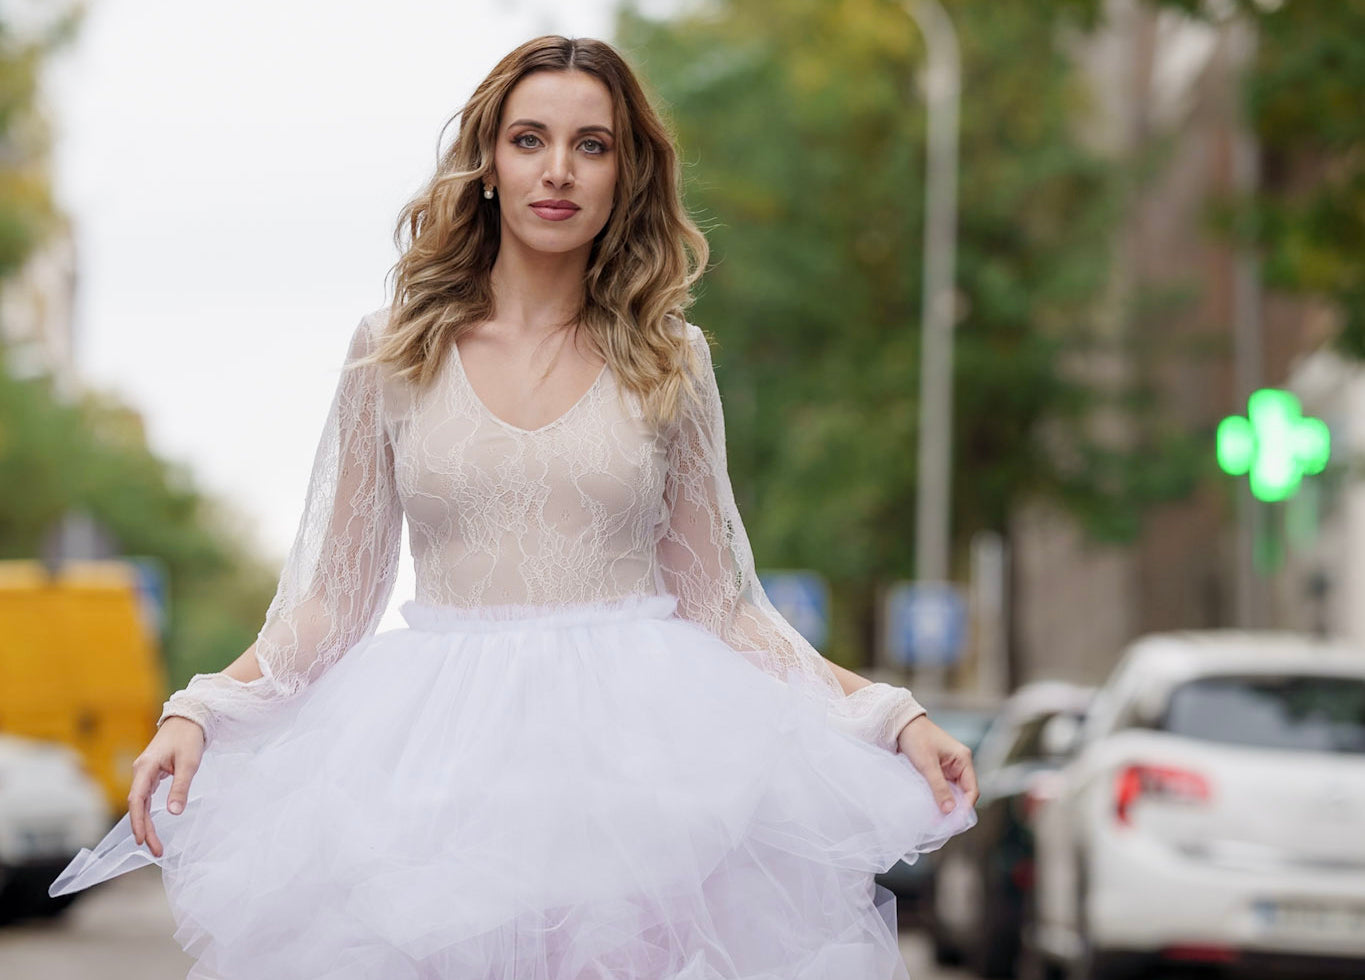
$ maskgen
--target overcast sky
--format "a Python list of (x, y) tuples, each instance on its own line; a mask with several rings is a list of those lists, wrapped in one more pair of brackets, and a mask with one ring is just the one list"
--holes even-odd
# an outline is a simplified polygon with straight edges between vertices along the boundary
[[(429, 0), (250, 0), (210, 5), (158, 0), (96, 0), (79, 39), (51, 70), (45, 87), (55, 122), (58, 200), (74, 220), (79, 257), (76, 340), (78, 370), (92, 385), (114, 389), (143, 412), (155, 451), (188, 464), (200, 486), (258, 522), (260, 549), (281, 562), (297, 526), (313, 454), (351, 333), (362, 315), (385, 302), (385, 277), (397, 256), (391, 236), (400, 208), (433, 171), (441, 128), (500, 56), (530, 37), (549, 32), (609, 38), (615, 5), (608, 0), (433, 2)], [(405, 541), (402, 576), (381, 629), (403, 624), (394, 607), (415, 592)], [(660, 0), (640, 5), (653, 13), (673, 6)]]

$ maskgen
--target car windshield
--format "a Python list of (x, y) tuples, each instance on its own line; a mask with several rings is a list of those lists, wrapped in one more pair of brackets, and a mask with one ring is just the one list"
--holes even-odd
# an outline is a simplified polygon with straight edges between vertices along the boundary
[(1083, 716), (1081, 712), (1069, 711), (1047, 711), (1031, 716), (1020, 725), (1018, 732), (1003, 762), (1004, 765), (1037, 762), (1050, 762), (1054, 759), (1046, 750), (1043, 743), (1043, 733), (1049, 722), (1059, 714), (1069, 715), (1079, 722)]
[(1365, 753), (1365, 680), (1343, 676), (1222, 676), (1201, 678), (1181, 684), (1171, 694), (1161, 728), (1176, 734), (1223, 743), (1283, 749), (1339, 753)]

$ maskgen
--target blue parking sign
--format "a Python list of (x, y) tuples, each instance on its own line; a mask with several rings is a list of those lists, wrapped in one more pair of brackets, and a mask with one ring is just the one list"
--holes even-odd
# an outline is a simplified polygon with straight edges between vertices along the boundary
[(827, 642), (829, 617), (829, 592), (824, 578), (816, 572), (796, 570), (792, 571), (775, 571), (760, 573), (759, 580), (764, 592), (777, 610), (814, 648), (819, 649)]
[(149, 632), (163, 641), (167, 628), (167, 573), (164, 561), (154, 556), (129, 556), (122, 559), (135, 570), (142, 614)]
[(892, 586), (885, 596), (885, 646), (890, 657), (902, 666), (944, 666), (954, 663), (961, 657), (967, 634), (967, 606), (960, 589), (950, 583), (918, 582), (901, 582)]

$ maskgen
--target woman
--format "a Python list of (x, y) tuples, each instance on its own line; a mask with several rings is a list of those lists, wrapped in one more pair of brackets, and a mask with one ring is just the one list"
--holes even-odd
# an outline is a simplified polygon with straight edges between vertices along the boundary
[[(469, 978), (507, 980), (888, 978), (905, 976), (894, 933), (894, 900), (872, 875), (971, 826), (976, 792), (968, 751), (933, 724), (906, 689), (868, 681), (823, 659), (776, 611), (762, 591), (726, 472), (722, 411), (706, 337), (682, 316), (708, 248), (682, 207), (676, 149), (627, 66), (608, 44), (543, 36), (501, 60), (462, 111), (459, 134), (429, 186), (402, 214), (394, 304), (360, 320), (320, 441), (300, 527), (257, 642), (221, 673), (197, 675), (167, 701), (156, 735), (136, 762), (128, 814), (93, 851), (83, 850), (50, 889), (61, 895), (150, 862), (160, 864), (181, 945), (199, 959), (192, 976), (235, 978)], [(408, 628), (375, 634), (393, 585), (405, 516), (417, 573), (417, 598), (401, 606)]]

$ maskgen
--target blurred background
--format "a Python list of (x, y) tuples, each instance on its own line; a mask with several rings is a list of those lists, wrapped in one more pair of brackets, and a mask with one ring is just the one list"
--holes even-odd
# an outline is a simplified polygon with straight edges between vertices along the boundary
[[(138, 873), (94, 890), (70, 911), (44, 894), (57, 869), (123, 814), (130, 770), (170, 690), (232, 661), (255, 639), (296, 525), (316, 442), (348, 338), (360, 315), (383, 304), (396, 214), (435, 167), (441, 128), (501, 55), (537, 33), (603, 37), (621, 47), (678, 133), (689, 207), (708, 234), (714, 257), (689, 318), (714, 334), (735, 488), (769, 596), (826, 656), (871, 678), (909, 684), (991, 772), (976, 840), (882, 878), (898, 893), (914, 975), (1111, 975), (1148, 971), (1364, 970), (1365, 857), (1340, 828), (1365, 826), (1365, 346), (1365, 2), (1356, 0), (687, 0), (458, 3), (255, 0), (205, 7), (154, 0), (0, 1), (0, 920), (0, 975), (13, 976), (182, 976), (156, 879)], [(1150, 922), (1189, 881), (1132, 882), (1195, 840), (1233, 842), (1243, 862), (1202, 904), (1223, 910), (1215, 923), (1108, 932), (1105, 915)], [(1241, 826), (1238, 815), (1303, 771), (1319, 774), (1298, 792), (1326, 804)], [(1114, 871), (1112, 833), (1146, 821), (1145, 859)], [(1149, 903), (1114, 912), (1103, 876)], [(408, 555), (383, 630), (414, 589)]]

